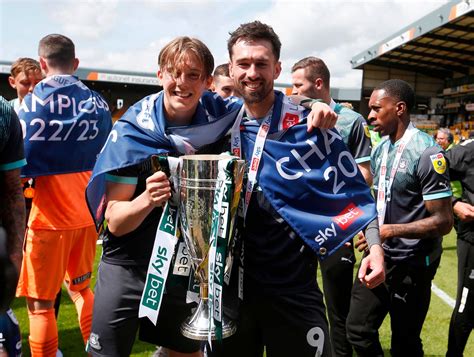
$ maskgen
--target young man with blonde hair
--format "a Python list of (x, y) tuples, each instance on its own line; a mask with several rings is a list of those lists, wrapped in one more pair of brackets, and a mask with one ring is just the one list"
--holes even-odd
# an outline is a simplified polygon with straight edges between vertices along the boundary
[(15, 111), (18, 112), (21, 103), (26, 95), (32, 92), (36, 84), (40, 82), (43, 78), (39, 62), (30, 58), (18, 58), (12, 65), (10, 70), (9, 83), (12, 88), (16, 90), (18, 96), (10, 102), (13, 106)]
[[(200, 342), (185, 338), (180, 332), (180, 325), (191, 312), (192, 305), (186, 303), (186, 295), (189, 276), (174, 275), (172, 267), (164, 278), (167, 282), (155, 327), (147, 318), (139, 320), (139, 308), (159, 221), (163, 213), (163, 206), (171, 196), (171, 188), (167, 177), (162, 171), (154, 172), (150, 157), (154, 153), (165, 153), (173, 157), (185, 154), (164, 135), (175, 127), (190, 127), (208, 122), (221, 114), (209, 108), (205, 111), (201, 99), (202, 94), (209, 93), (207, 99), (213, 101), (213, 95), (207, 91), (211, 84), (214, 62), (211, 52), (200, 40), (187, 37), (178, 37), (164, 46), (159, 55), (159, 69), (157, 73), (164, 89), (160, 92), (146, 97), (131, 107), (114, 126), (113, 133), (117, 133), (116, 143), (110, 140), (99, 157), (93, 177), (88, 189), (90, 201), (102, 196), (92, 191), (101, 172), (105, 173), (106, 186), (103, 199), (107, 224), (103, 247), (103, 253), (98, 276), (91, 337), (88, 346), (88, 352), (95, 356), (129, 356), (140, 325), (140, 339), (165, 347), (171, 356), (201, 356)], [(207, 135), (209, 144), (216, 139), (211, 130)], [(127, 157), (127, 147), (134, 148), (134, 156)], [(133, 142), (123, 142), (127, 137), (141, 138)], [(93, 213), (97, 218), (102, 215), (93, 208)], [(100, 209), (100, 205), (91, 205)]]

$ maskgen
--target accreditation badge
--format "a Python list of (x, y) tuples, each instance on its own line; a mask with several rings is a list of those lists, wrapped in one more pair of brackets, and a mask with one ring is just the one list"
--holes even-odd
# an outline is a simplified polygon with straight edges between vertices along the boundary
[(430, 156), (430, 157), (433, 167), (438, 174), (444, 174), (446, 170), (447, 167), (445, 158), (443, 154), (441, 153), (437, 153), (439, 154), (431, 155)]

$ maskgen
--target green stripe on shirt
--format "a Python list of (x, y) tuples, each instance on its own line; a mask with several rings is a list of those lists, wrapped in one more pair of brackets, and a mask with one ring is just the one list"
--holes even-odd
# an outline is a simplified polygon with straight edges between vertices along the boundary
[(126, 184), (136, 185), (138, 182), (138, 177), (129, 177), (117, 176), (109, 174), (106, 174), (105, 177), (106, 181), (117, 183)]
[(4, 164), (0, 164), (0, 171), (7, 171), (12, 170), (25, 166), (27, 163), (26, 159), (22, 159), (14, 162)]
[(449, 191), (445, 191), (440, 193), (431, 194), (423, 195), (423, 200), (427, 201), (429, 200), (433, 200), (443, 198), (451, 197), (452, 195), (452, 193), (450, 189)]

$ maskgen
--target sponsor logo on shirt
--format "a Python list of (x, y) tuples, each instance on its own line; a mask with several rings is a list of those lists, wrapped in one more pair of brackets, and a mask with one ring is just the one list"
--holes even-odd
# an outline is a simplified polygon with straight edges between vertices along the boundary
[(442, 153), (437, 153), (439, 154), (431, 155), (430, 156), (430, 157), (433, 167), (438, 174), (444, 174), (447, 168), (446, 161)]
[(290, 113), (286, 113), (282, 121), (282, 126), (283, 130), (287, 129), (299, 123), (299, 116), (295, 114)]

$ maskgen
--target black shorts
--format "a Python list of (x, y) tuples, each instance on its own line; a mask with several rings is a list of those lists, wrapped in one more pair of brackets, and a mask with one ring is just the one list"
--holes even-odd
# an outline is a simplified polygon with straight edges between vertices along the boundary
[(237, 332), (232, 336), (225, 339), (220, 343), (215, 342), (211, 351), (207, 345), (207, 352), (210, 357), (231, 357), (236, 356), (261, 357), (265, 348), (267, 357), (308, 356), (330, 356), (331, 352), (327, 321), (321, 291), (315, 290), (284, 296), (274, 296), (270, 297), (246, 295), (241, 307), (237, 324)]
[(186, 338), (178, 332), (182, 321), (191, 314), (192, 305), (185, 303), (185, 290), (180, 296), (174, 291), (170, 294), (164, 295), (156, 327), (147, 319), (138, 319), (139, 306), (146, 276), (146, 268), (142, 266), (124, 266), (109, 264), (101, 260), (99, 267), (97, 281), (95, 289), (95, 296), (91, 334), (87, 347), (87, 351), (94, 356), (129, 356), (140, 325), (140, 337), (144, 336), (144, 340), (183, 353), (197, 352), (200, 348), (200, 342)]

